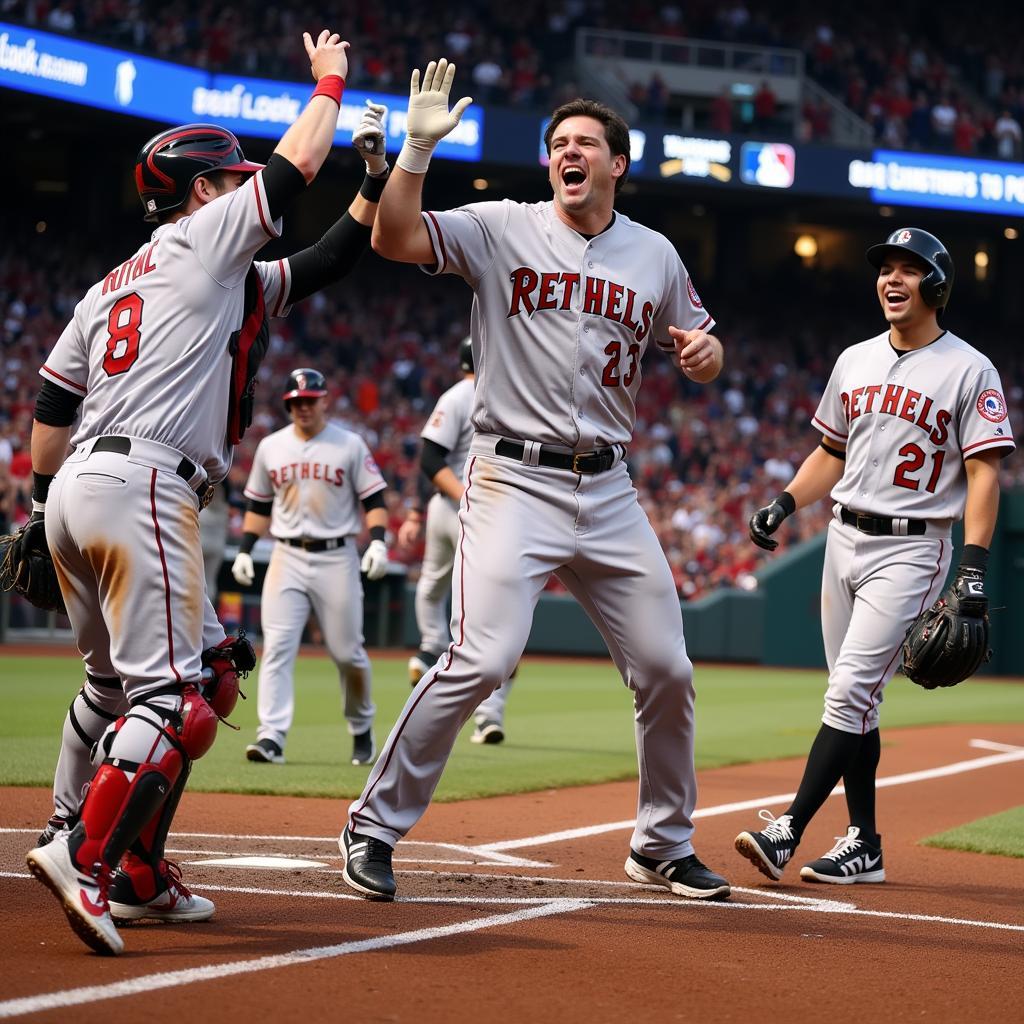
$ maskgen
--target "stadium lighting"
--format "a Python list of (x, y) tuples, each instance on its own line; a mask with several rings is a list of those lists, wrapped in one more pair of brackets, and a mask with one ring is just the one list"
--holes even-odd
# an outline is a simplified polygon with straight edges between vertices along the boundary
[(818, 254), (818, 245), (814, 236), (807, 234), (802, 234), (795, 240), (794, 247), (794, 252), (800, 257), (805, 260), (811, 260)]
[(982, 269), (987, 268), (989, 264), (989, 257), (987, 251), (980, 249), (975, 252), (974, 261), (976, 267)]
[(475, 178), (472, 183), (475, 190), (482, 191), (486, 190), (489, 186), (488, 180), (484, 178)]
[(1012, 227), (1005, 228), (1003, 233), (1005, 238), (1008, 240), (1015, 240), (1018, 238), (1019, 234), (1017, 229)]

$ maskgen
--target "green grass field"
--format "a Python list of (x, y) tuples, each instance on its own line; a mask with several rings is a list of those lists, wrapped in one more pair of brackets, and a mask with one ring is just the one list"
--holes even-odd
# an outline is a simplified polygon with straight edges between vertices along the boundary
[(924, 840), (923, 845), (956, 850), (1024, 858), (1024, 805), (1005, 812), (980, 819)]
[[(450, 800), (631, 778), (636, 775), (631, 696), (610, 664), (531, 659), (523, 663), (509, 702), (506, 743), (496, 748), (471, 745), (468, 725), (460, 735), (436, 798)], [(356, 796), (368, 773), (347, 763), (352, 746), (344, 725), (336, 673), (327, 659), (302, 658), (296, 670), (296, 719), (287, 745), (285, 766), (253, 765), (244, 759), (244, 746), (254, 739), (256, 682), (255, 673), (242, 685), (250, 697), (232, 715), (241, 732), (221, 727), (216, 745), (193, 769), (191, 790), (343, 797)], [(697, 766), (704, 768), (805, 754), (819, 726), (825, 673), (741, 667), (697, 666)], [(0, 723), (0, 783), (50, 787), (65, 711), (81, 680), (81, 663), (72, 657), (6, 657), (0, 654), (0, 686), (4, 710)], [(954, 722), (1024, 722), (1024, 686), (1015, 683), (973, 681), (953, 689), (925, 692), (898, 675), (887, 689), (883, 720), (888, 727)], [(404, 657), (374, 662), (374, 688), (378, 706), (377, 737), (380, 745), (409, 694)]]

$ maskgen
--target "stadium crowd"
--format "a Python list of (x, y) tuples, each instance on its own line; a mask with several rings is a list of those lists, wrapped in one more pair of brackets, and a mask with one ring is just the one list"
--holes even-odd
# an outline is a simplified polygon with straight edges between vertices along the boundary
[[(998, 0), (965, 16), (959, 7), (908, 0), (896, 12), (883, 0), (864, 0), (835, 18), (813, 0), (763, 3), (659, 0), (521, 0), (516, 4), (450, 3), (445, 0), (394, 0), (385, 6), (361, 6), (330, 0), (315, 7), (267, 5), (255, 0), (216, 4), (203, 0), (0, 0), (0, 17), (101, 41), (211, 70), (287, 79), (305, 78), (307, 71), (297, 39), (303, 29), (328, 24), (354, 43), (349, 84), (403, 92), (411, 69), (442, 53), (466, 69), (462, 87), (479, 102), (546, 109), (577, 91), (573, 81), (574, 32), (581, 27), (797, 49), (804, 53), (807, 73), (871, 125), (877, 142), (891, 148), (934, 150), (1020, 160), (1024, 119), (1024, 64), (1017, 41), (1024, 26), (1020, 7)], [(755, 97), (739, 102), (725, 93), (711, 104), (709, 128), (724, 132), (784, 130), (808, 141), (827, 141), (832, 133), (830, 106), (809, 99), (800, 111), (780, 112), (770, 85), (762, 83)], [(680, 116), (660, 75), (654, 71), (646, 81), (632, 82), (631, 97), (645, 119), (664, 120)]]
[[(644, 362), (635, 439), (628, 456), (637, 490), (667, 553), (681, 595), (692, 599), (723, 586), (751, 586), (750, 575), (767, 557), (747, 540), (747, 518), (781, 489), (818, 438), (809, 422), (839, 349), (860, 337), (836, 336), (832, 295), (843, 291), (839, 283), (819, 282), (819, 301), (802, 304), (800, 315), (737, 298), (716, 303), (728, 360), (722, 377), (708, 388), (689, 384), (653, 349)], [(397, 530), (422, 487), (418, 466), (419, 432), (438, 395), (458, 378), (456, 347), (468, 329), (469, 291), (452, 278), (429, 281), (412, 268), (394, 267), (369, 253), (349, 281), (297, 305), (288, 318), (272, 321), (272, 344), (260, 372), (260, 402), (253, 426), (236, 455), (230, 478), (235, 495), (241, 493), (257, 441), (287, 421), (278, 394), (290, 369), (312, 364), (326, 373), (333, 398), (332, 416), (364, 436), (389, 481), (391, 557), (416, 571), (421, 551), (397, 548)], [(17, 523), (28, 515), (31, 478), (28, 444), (39, 367), (88, 286), (108, 269), (101, 258), (22, 238), (0, 251), (0, 351), (3, 373), (0, 389), (0, 518)], [(1010, 349), (993, 350), (973, 322), (966, 335), (993, 356), (1003, 375), (1013, 423), (1024, 424), (1024, 359)], [(830, 510), (825, 503), (794, 518), (780, 534), (783, 547), (813, 535), (826, 525)], [(1006, 486), (1024, 486), (1024, 459), (1009, 459), (1003, 466)], [(232, 528), (237, 537), (242, 517), (236, 508)]]

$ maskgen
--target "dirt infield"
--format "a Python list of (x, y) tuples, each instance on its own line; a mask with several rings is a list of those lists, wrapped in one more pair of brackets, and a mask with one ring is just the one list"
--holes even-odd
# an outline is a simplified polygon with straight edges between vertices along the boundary
[[(381, 905), (354, 898), (340, 880), (336, 838), (345, 808), (340, 801), (187, 794), (169, 845), (193, 888), (217, 900), (217, 915), (209, 923), (178, 927), (142, 923), (123, 929), (127, 953), (116, 960), (93, 955), (73, 936), (53, 898), (26, 872), (23, 856), (50, 810), (45, 790), (3, 790), (0, 841), (6, 951), (0, 986), (0, 1016), (59, 1021), (242, 1021), (447, 1022), (721, 1021), (922, 1020), (1024, 1020), (1024, 860), (960, 853), (917, 846), (928, 835), (1019, 804), (1024, 787), (1024, 726), (994, 725), (893, 730), (884, 734), (879, 805), (888, 880), (884, 885), (814, 886), (801, 882), (794, 866), (781, 884), (768, 883), (732, 850), (732, 837), (752, 824), (761, 805), (779, 811), (798, 781), (802, 761), (784, 761), (703, 772), (696, 844), (702, 858), (733, 881), (732, 900), (714, 905), (678, 899), (662, 890), (633, 884), (623, 876), (636, 786), (622, 783), (434, 806), (395, 856), (400, 901)], [(846, 827), (843, 800), (834, 796), (812, 825), (796, 860), (818, 857)]]

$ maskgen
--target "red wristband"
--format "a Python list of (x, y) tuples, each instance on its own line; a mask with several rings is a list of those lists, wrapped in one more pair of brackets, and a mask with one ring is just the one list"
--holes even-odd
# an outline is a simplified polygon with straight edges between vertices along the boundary
[(345, 85), (345, 81), (341, 76), (335, 75), (325, 75), (318, 81), (311, 98), (321, 95), (326, 96), (333, 100), (340, 106)]

